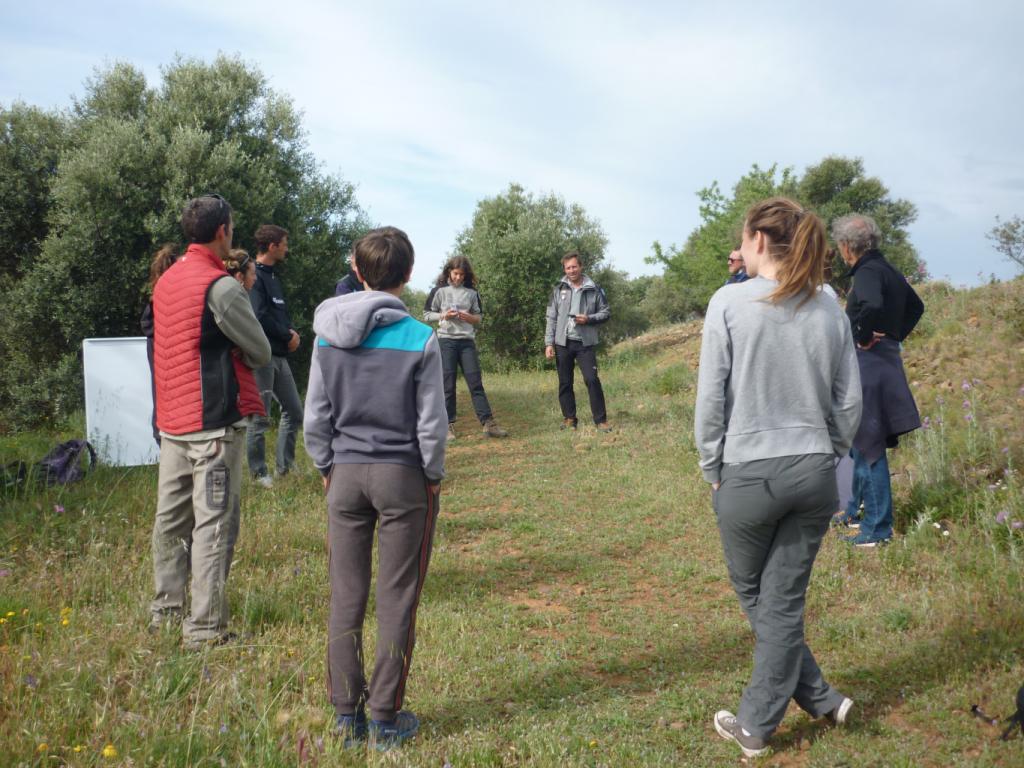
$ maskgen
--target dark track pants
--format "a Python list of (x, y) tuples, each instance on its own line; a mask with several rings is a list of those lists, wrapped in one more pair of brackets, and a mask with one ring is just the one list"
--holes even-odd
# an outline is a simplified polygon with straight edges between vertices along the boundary
[(595, 346), (585, 347), (580, 341), (568, 340), (566, 346), (555, 344), (556, 361), (559, 380), (559, 401), (563, 418), (576, 420), (577, 413), (574, 389), (574, 365), (578, 362), (584, 381), (587, 387), (592, 415), (595, 424), (601, 424), (607, 421), (606, 407), (602, 385), (598, 377)]
[[(415, 640), (416, 612), (429, 561), (439, 499), (429, 493), (422, 469), (394, 464), (335, 464), (328, 493), (328, 550), (331, 593), (328, 630), (328, 689), (337, 714), (352, 714), (360, 704), (367, 701), (372, 718), (390, 721), (401, 707)], [(368, 686), (364, 675), (362, 634), (371, 578), (371, 560), (374, 531), (378, 526), (378, 570), (376, 589), (377, 640), (375, 666)]]
[(767, 739), (782, 721), (790, 698), (815, 718), (835, 710), (844, 697), (826, 682), (804, 638), (804, 610), (806, 593), (814, 560), (838, 503), (833, 455), (810, 454), (723, 465), (720, 488), (713, 496), (724, 553), (732, 584), (756, 636), (754, 667), (750, 683), (744, 691), (736, 718), (748, 732)]
[(482, 376), (478, 353), (473, 339), (463, 338), (439, 338), (442, 362), (445, 403), (449, 423), (456, 421), (456, 388), (458, 368), (461, 367), (469, 390), (476, 415), (481, 424), (492, 418), (492, 412), (482, 382)]

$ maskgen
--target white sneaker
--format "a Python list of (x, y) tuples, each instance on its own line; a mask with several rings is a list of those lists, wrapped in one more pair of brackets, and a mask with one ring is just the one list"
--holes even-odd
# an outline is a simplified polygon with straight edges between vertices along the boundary
[(714, 726), (718, 734), (724, 739), (734, 741), (741, 749), (744, 755), (749, 758), (760, 757), (768, 753), (770, 749), (765, 740), (751, 734), (741, 727), (736, 717), (730, 712), (723, 710), (717, 712), (714, 718)]
[(269, 489), (273, 488), (274, 483), (272, 478), (268, 475), (261, 475), (255, 478), (256, 482), (264, 488)]
[(832, 711), (826, 717), (836, 725), (846, 725), (850, 711), (854, 703), (852, 699), (844, 697), (843, 701)]

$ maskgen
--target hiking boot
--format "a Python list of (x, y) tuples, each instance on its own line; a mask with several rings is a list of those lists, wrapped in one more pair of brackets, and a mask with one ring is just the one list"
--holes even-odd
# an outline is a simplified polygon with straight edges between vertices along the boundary
[(854, 536), (848, 537), (844, 540), (856, 548), (865, 549), (877, 548), (889, 544), (890, 539), (872, 539), (862, 532)]
[(365, 711), (361, 706), (354, 714), (346, 715), (337, 715), (335, 734), (343, 739), (343, 747), (348, 750), (367, 740), (368, 724)]
[(834, 514), (831, 521), (831, 525), (835, 527), (851, 529), (852, 530), (859, 530), (860, 526), (860, 519), (844, 510)]
[(607, 421), (601, 423), (596, 425), (596, 429), (600, 432), (605, 433), (611, 433), (613, 430)]
[(370, 748), (379, 751), (387, 751), (399, 747), (405, 741), (415, 736), (419, 727), (419, 719), (411, 712), (402, 710), (396, 713), (395, 720), (389, 721), (370, 720), (368, 730), (368, 743)]
[(447, 434), (447, 441), (450, 442), (456, 440), (456, 434), (454, 428), (454, 424), (450, 422), (448, 425)]
[(499, 426), (493, 418), (484, 421), (483, 426), (483, 434), (489, 437), (499, 438), (508, 436), (508, 432)]
[(569, 429), (576, 430), (578, 425), (577, 419), (573, 418), (564, 418), (560, 429), (565, 430)]
[(760, 757), (768, 753), (770, 749), (765, 740), (747, 732), (741, 727), (736, 717), (730, 712), (723, 710), (717, 712), (714, 718), (714, 726), (719, 735), (724, 739), (733, 741), (739, 745), (744, 755), (749, 758)]
[(229, 631), (215, 637), (203, 639), (187, 639), (183, 640), (183, 647), (189, 651), (200, 651), (225, 645), (238, 639), (237, 633)]
[(254, 477), (255, 482), (261, 486), (265, 489), (272, 489), (274, 484), (273, 480), (269, 474), (262, 474)]
[(852, 699), (844, 697), (842, 702), (833, 710), (825, 715), (825, 718), (834, 725), (844, 725), (847, 723), (850, 711), (854, 703)]

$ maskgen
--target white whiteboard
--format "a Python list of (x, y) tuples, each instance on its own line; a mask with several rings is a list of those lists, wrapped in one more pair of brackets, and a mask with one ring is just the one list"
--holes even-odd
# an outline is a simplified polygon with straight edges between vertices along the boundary
[(150, 370), (147, 357), (145, 336), (125, 338), (87, 339), (83, 340), (86, 422), (88, 439), (96, 449), (101, 462), (116, 466), (134, 466), (159, 463), (159, 449), (153, 437), (151, 420), (153, 407)]

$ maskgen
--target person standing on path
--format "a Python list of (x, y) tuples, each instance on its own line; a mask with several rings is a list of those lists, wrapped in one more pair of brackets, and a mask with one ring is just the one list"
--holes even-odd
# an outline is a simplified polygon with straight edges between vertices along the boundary
[(272, 352), (242, 285), (226, 273), (224, 259), (228, 257), (233, 234), (231, 207), (221, 196), (207, 195), (188, 202), (182, 216), (182, 228), (190, 246), (156, 281), (153, 294), (154, 338), (154, 374), (158, 428), (161, 436), (157, 508), (152, 538), (155, 595), (151, 605), (151, 631), (180, 622), (185, 613), (186, 587), (191, 572), (191, 606), (182, 628), (185, 645), (193, 648), (230, 639), (226, 585), (239, 528), (242, 461), (242, 436), (248, 416), (264, 413), (252, 369), (268, 363)]
[(859, 532), (846, 540), (858, 548), (872, 548), (889, 541), (893, 534), (893, 509), (890, 478), (885, 449), (898, 445), (898, 437), (921, 426), (919, 412), (908, 384), (902, 361), (900, 343), (909, 335), (923, 315), (924, 304), (903, 275), (885, 259), (879, 248), (881, 232), (875, 221), (866, 215), (854, 214), (836, 220), (833, 224), (833, 238), (843, 259), (851, 268), (852, 286), (847, 299), (846, 311), (852, 327), (863, 389), (864, 415), (850, 451), (854, 464), (852, 495), (845, 511), (837, 516), (837, 523), (857, 528), (859, 504), (863, 501), (863, 519), (859, 521)]
[(749, 276), (746, 271), (743, 258), (739, 249), (734, 249), (727, 258), (727, 268), (730, 275), (725, 285), (742, 283), (748, 280)]
[(483, 385), (480, 362), (475, 342), (475, 329), (482, 319), (482, 309), (473, 271), (468, 258), (456, 255), (447, 261), (430, 296), (430, 307), (424, 314), (426, 322), (438, 324), (438, 335), (442, 359), (445, 399), (448, 421), (448, 440), (455, 439), (454, 423), (456, 419), (456, 386), (458, 370), (461, 366), (469, 390), (476, 415), (483, 428), (484, 435), (491, 437), (505, 437), (508, 433), (495, 422)]
[(754, 668), (736, 714), (721, 709), (713, 719), (720, 736), (736, 742), (748, 758), (763, 755), (792, 698), (808, 714), (845, 724), (853, 702), (826, 682), (804, 637), (804, 603), (813, 563), (838, 502), (834, 460), (848, 452), (861, 416), (860, 382), (850, 325), (837, 303), (820, 290), (827, 243), (822, 220), (789, 199), (775, 197), (753, 205), (746, 214), (741, 249), (751, 280), (719, 289), (710, 300), (704, 323), (695, 414), (695, 436), (704, 478), (712, 487), (712, 499), (730, 579), (755, 635)]
[[(391, 226), (369, 232), (355, 244), (355, 263), (366, 290), (323, 301), (314, 314), (315, 338), (304, 419), (305, 448), (322, 475), (327, 498), (329, 575), (331, 592), (328, 631), (328, 690), (336, 712), (336, 729), (347, 747), (368, 738), (371, 747), (386, 751), (414, 735), (420, 724), (415, 714), (401, 709), (415, 642), (416, 614), (430, 558), (446, 449), (446, 419), (439, 342), (430, 327), (412, 318), (399, 297), (413, 270), (414, 250), (405, 233)], [(377, 642), (373, 674), (367, 684), (363, 663), (362, 633), (371, 580), (374, 529), (378, 537), (378, 571), (376, 585)]]
[(272, 354), (272, 362), (254, 372), (267, 415), (253, 419), (247, 433), (247, 449), (249, 472), (265, 489), (274, 486), (265, 459), (265, 434), (271, 425), (270, 412), (272, 400), (276, 400), (282, 408), (276, 450), (276, 475), (285, 476), (294, 464), (296, 437), (303, 420), (303, 406), (287, 358), (300, 345), (300, 337), (292, 326), (282, 286), (274, 267), (286, 260), (289, 253), (288, 231), (278, 226), (265, 223), (257, 229), (254, 236), (257, 245), (256, 268), (257, 279), (250, 294), (253, 309), (270, 343)]
[(554, 287), (546, 311), (545, 354), (548, 359), (555, 359), (559, 378), (559, 401), (563, 417), (562, 429), (576, 429), (578, 424), (574, 384), (574, 370), (577, 362), (587, 387), (593, 421), (599, 431), (610, 432), (603, 389), (598, 374), (596, 358), (596, 345), (598, 341), (598, 326), (610, 320), (610, 310), (604, 291), (583, 273), (579, 252), (569, 252), (561, 259), (565, 278)]

